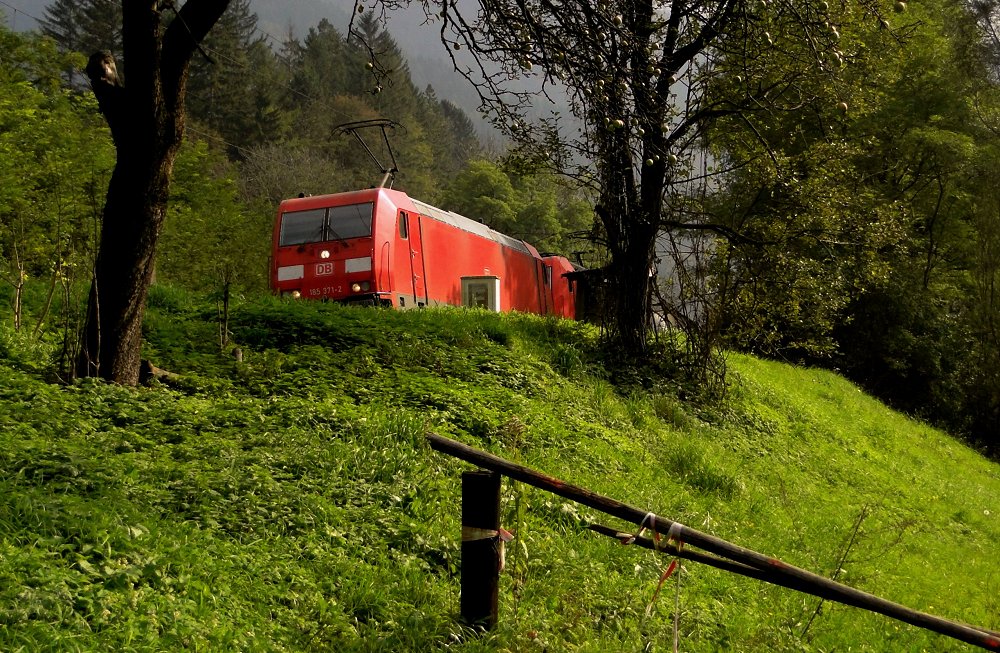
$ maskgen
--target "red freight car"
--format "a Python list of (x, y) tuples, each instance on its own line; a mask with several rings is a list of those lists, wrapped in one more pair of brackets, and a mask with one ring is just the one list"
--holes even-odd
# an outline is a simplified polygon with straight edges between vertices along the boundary
[(562, 256), (541, 256), (533, 246), (495, 231), (478, 222), (413, 199), (402, 192), (382, 187), (367, 190), (284, 200), (280, 205), (274, 229), (270, 280), (273, 290), (283, 295), (391, 306), (403, 309), (436, 305), (478, 306), (497, 311), (519, 311), (575, 318), (574, 282), (566, 274), (573, 271), (573, 265)]

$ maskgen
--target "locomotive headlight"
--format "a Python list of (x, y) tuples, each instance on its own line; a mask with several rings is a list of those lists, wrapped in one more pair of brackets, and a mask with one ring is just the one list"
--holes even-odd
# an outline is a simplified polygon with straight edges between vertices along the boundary
[(361, 283), (361, 290), (366, 291), (370, 290), (370, 286), (369, 282), (365, 281)]
[(360, 292), (362, 288), (360, 284), (356, 283), (352, 284), (351, 288), (353, 292)]
[(330, 256), (330, 252), (327, 250), (322, 250), (320, 253), (320, 257), (323, 259), (328, 259)]
[(296, 299), (300, 298), (301, 294), (299, 290), (294, 290), (291, 292), (291, 296)]

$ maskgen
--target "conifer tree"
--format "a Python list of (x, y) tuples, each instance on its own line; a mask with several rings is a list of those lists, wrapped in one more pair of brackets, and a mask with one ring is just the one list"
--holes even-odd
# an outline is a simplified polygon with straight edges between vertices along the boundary
[(274, 55), (262, 34), (257, 30), (257, 17), (251, 8), (250, 0), (235, 0), (203, 43), (204, 56), (196, 56), (192, 64), (187, 105), (191, 118), (197, 121), (199, 128), (204, 128), (219, 136), (229, 147), (229, 155), (241, 159), (241, 150), (273, 140), (280, 134), (283, 124), (279, 102), (281, 88), (283, 84)]
[(45, 9), (45, 16), (40, 22), (43, 33), (51, 37), (66, 50), (78, 52), (88, 55), (99, 50), (106, 50), (112, 53), (119, 63), (120, 72), (125, 73), (121, 61), (123, 48), (121, 27), (122, 21), (122, 3), (116, 0), (56, 0)]

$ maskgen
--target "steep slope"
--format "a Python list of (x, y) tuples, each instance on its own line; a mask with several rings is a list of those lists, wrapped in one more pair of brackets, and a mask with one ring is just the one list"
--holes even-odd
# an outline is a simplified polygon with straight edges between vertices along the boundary
[[(500, 626), (479, 636), (457, 623), (459, 588), (459, 473), (468, 466), (430, 451), (423, 436), (436, 431), (917, 609), (995, 629), (1000, 627), (996, 582), (1000, 569), (1000, 468), (946, 435), (891, 413), (834, 374), (732, 356), (733, 390), (725, 406), (695, 411), (651, 378), (645, 388), (621, 388), (607, 380), (591, 328), (570, 322), (452, 310), (404, 313), (258, 300), (237, 308), (230, 326), (244, 359), (218, 354), (216, 311), (167, 288), (156, 288), (147, 325), (148, 357), (182, 377), (170, 384), (130, 390), (87, 381), (66, 387), (43, 382), (37, 352), (3, 331), (0, 356), (0, 650), (158, 650), (395, 651), (670, 650), (675, 592), (671, 585), (651, 604), (657, 580), (668, 560), (587, 532), (581, 526), (592, 520), (634, 530), (531, 488), (505, 482), (503, 523), (514, 534), (502, 579)], [(688, 651), (855, 650), (970, 650), (969, 646), (876, 616), (687, 563), (679, 595), (681, 648)]]

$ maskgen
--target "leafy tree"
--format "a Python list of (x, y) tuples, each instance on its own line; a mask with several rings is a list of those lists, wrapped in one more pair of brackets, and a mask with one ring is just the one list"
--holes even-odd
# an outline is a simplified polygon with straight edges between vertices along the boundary
[(582, 198), (577, 196), (550, 174), (511, 175), (495, 164), (484, 160), (477, 160), (469, 163), (466, 169), (457, 175), (443, 193), (443, 207), (482, 222), (493, 229), (526, 241), (541, 251), (568, 254), (581, 249), (581, 232), (585, 232), (592, 224), (592, 206)]
[(91, 234), (96, 211), (95, 188), (106, 179), (111, 167), (111, 148), (106, 131), (98, 124), (93, 100), (65, 90), (59, 85), (58, 72), (80, 61), (78, 55), (57, 53), (53, 40), (36, 36), (15, 34), (0, 28), (0, 214), (0, 275), (13, 289), (15, 328), (22, 322), (21, 301), (27, 280), (48, 278), (49, 284), (48, 298), (37, 320), (36, 331), (40, 328), (57, 287), (69, 288), (87, 267), (93, 243)]
[(952, 353), (961, 353), (968, 357), (964, 368), (957, 372), (961, 387), (954, 396), (963, 398), (962, 405), (950, 415), (949, 426), (957, 426), (978, 444), (987, 447), (995, 454), (1000, 453), (1000, 367), (1000, 190), (994, 182), (1000, 172), (1000, 152), (995, 146), (988, 149), (979, 163), (976, 179), (979, 183), (974, 214), (976, 239), (971, 278), (972, 288), (968, 324), (970, 343), (964, 343)]
[(968, 434), (973, 411), (964, 398), (982, 394), (968, 385), (972, 378), (985, 383), (984, 375), (974, 371), (984, 353), (985, 341), (975, 324), (986, 297), (976, 300), (971, 281), (980, 275), (977, 254), (990, 230), (980, 206), (991, 192), (982, 181), (983, 162), (995, 142), (976, 115), (990, 106), (981, 92), (988, 75), (974, 37), (974, 18), (963, 7), (948, 3), (926, 3), (909, 11), (907, 24), (912, 36), (902, 57), (881, 61), (883, 101), (859, 123), (871, 136), (854, 159), (859, 175), (874, 195), (895, 209), (900, 232), (894, 247), (881, 253), (885, 274), (851, 293), (845, 316), (835, 332), (840, 352), (834, 360), (846, 372), (893, 406)]
[[(610, 255), (607, 276), (613, 285), (610, 336), (619, 349), (636, 355), (645, 352), (651, 307), (650, 281), (657, 237), (662, 230), (711, 229), (728, 234), (721, 226), (685, 210), (692, 187), (690, 180), (706, 128), (722, 117), (774, 110), (771, 87), (750, 85), (727, 96), (710, 93), (712, 78), (722, 73), (717, 66), (744, 60), (763, 67), (769, 56), (762, 44), (775, 37), (797, 52), (823, 53), (835, 50), (837, 31), (815, 29), (825, 18), (819, 5), (800, 6), (797, 2), (752, 3), (735, 0), (716, 2), (647, 1), (627, 3), (568, 0), (542, 4), (487, 0), (476, 17), (449, 3), (435, 4), (450, 52), (472, 50), (477, 63), (456, 65), (480, 91), (485, 110), (523, 146), (525, 154), (590, 184), (598, 200), (597, 209)], [(528, 119), (534, 94), (506, 83), (510, 78), (526, 76), (539, 82), (534, 89), (567, 95), (570, 109), (581, 128), (575, 137), (556, 115), (546, 119)], [(815, 56), (809, 56), (776, 81), (781, 89), (819, 68)]]
[(239, 165), (240, 198), (245, 204), (265, 207), (269, 211), (275, 211), (281, 200), (301, 194), (321, 194), (350, 188), (340, 188), (346, 173), (337, 163), (327, 158), (318, 148), (286, 143), (277, 143), (253, 148), (248, 151)]
[[(864, 129), (850, 129), (878, 101), (879, 85), (884, 79), (869, 53), (880, 52), (891, 59), (899, 48), (898, 34), (851, 5), (832, 8), (824, 4), (804, 5), (801, 17), (780, 9), (761, 21), (739, 23), (748, 47), (731, 46), (716, 64), (717, 75), (710, 81), (708, 93), (722, 105), (730, 98), (760, 98), (758, 111), (746, 107), (719, 117), (707, 133), (718, 190), (709, 193), (707, 203), (692, 206), (723, 227), (709, 286), (718, 300), (719, 321), (737, 345), (760, 353), (815, 357), (831, 354), (837, 345), (830, 335), (853, 291), (883, 273), (880, 254), (899, 237), (898, 211), (874, 195), (850, 163), (867, 149)], [(809, 32), (825, 38), (825, 47), (817, 47), (798, 37), (804, 19)]]
[(227, 8), (229, 0), (206, 0), (186, 3), (170, 17), (163, 16), (158, 4), (143, 6), (128, 3), (123, 7), (122, 30), (131, 83), (125, 85), (117, 72), (114, 58), (109, 51), (92, 54), (86, 69), (101, 110), (109, 125), (117, 153), (116, 165), (109, 184), (84, 336), (77, 368), (79, 376), (97, 376), (123, 384), (136, 384), (139, 378), (142, 321), (146, 296), (152, 278), (157, 243), (165, 217), (171, 172), (183, 134), (185, 93), (190, 61), (201, 41)]
[(271, 215), (250, 212), (239, 201), (238, 189), (229, 163), (211, 151), (205, 141), (195, 141), (182, 146), (175, 165), (168, 216), (164, 227), (156, 278), (200, 291), (217, 292), (229, 286), (239, 289), (261, 291), (267, 288), (267, 264), (270, 241)]
[[(826, 110), (807, 113), (786, 112), (755, 116), (752, 133), (730, 120), (719, 121), (713, 138), (721, 165), (733, 165), (715, 211), (746, 240), (727, 242), (715, 272), (731, 298), (726, 316), (733, 345), (762, 353), (834, 365), (894, 406), (968, 434), (977, 415), (997, 414), (989, 408), (989, 330), (992, 220), (991, 159), (997, 133), (989, 129), (990, 116), (998, 114), (985, 52), (976, 44), (974, 15), (954, 3), (928, 2), (873, 23), (861, 22), (844, 31), (830, 65), (838, 70), (837, 77), (797, 86), (796, 95), (822, 97)], [(742, 84), (746, 78), (743, 69), (733, 69), (721, 84)], [(776, 55), (768, 64), (777, 70), (786, 64)], [(757, 153), (755, 166), (736, 167)]]
[(477, 220), (496, 230), (513, 235), (517, 229), (517, 197), (511, 180), (499, 167), (487, 161), (482, 160), (471, 162), (468, 168), (457, 176), (444, 194), (443, 207)]

